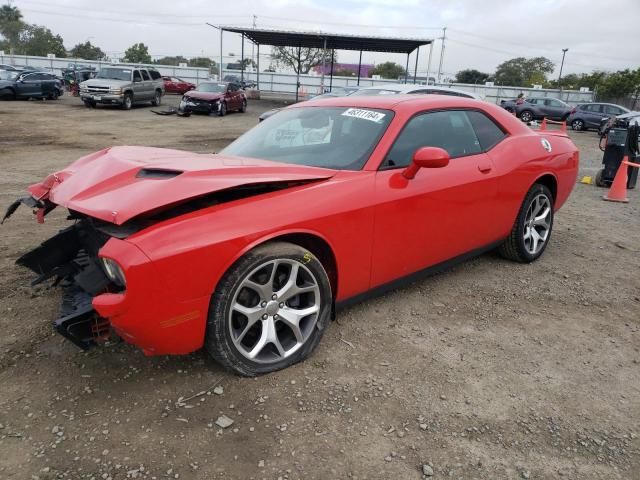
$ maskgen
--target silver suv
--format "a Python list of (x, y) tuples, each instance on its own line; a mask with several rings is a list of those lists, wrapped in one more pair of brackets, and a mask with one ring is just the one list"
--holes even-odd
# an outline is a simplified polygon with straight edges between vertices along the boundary
[(80, 96), (87, 107), (93, 108), (98, 104), (113, 104), (120, 105), (123, 109), (128, 110), (132, 107), (134, 103), (150, 101), (155, 106), (160, 105), (164, 89), (164, 83), (159, 72), (153, 69), (132, 67), (128, 66), (111, 65), (102, 68), (95, 78), (80, 83)]

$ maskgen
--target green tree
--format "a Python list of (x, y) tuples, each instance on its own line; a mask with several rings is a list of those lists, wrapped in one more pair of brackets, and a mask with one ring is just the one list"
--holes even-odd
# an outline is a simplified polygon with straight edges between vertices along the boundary
[(546, 75), (554, 71), (554, 64), (548, 59), (544, 57), (536, 57), (528, 59), (524, 57), (517, 57), (504, 62), (497, 67), (494, 77), (496, 82), (501, 85), (529, 87), (534, 84), (544, 84), (546, 81)]
[(336, 76), (348, 76), (346, 77), (356, 76), (357, 74), (354, 70), (342, 68), (337, 68), (339, 69), (334, 69), (333, 75)]
[(218, 74), (218, 67), (216, 62), (208, 57), (195, 57), (188, 60), (188, 65), (191, 67), (204, 68), (208, 68), (211, 74)]
[[(323, 49), (317, 48), (300, 48), (300, 70), (298, 73), (298, 47), (273, 47), (271, 56), (274, 61), (280, 65), (291, 68), (295, 73), (307, 74), (314, 67), (321, 64), (323, 59)], [(330, 62), (330, 52), (327, 52), (325, 61)]]
[(50, 29), (43, 26), (35, 25), (27, 25), (20, 35), (19, 48), (21, 54), (35, 56), (45, 56), (49, 54), (54, 54), (58, 57), (66, 57), (66, 50), (64, 46), (62, 36), (53, 34)]
[(392, 62), (385, 62), (376, 66), (376, 67), (369, 71), (369, 76), (379, 75), (383, 78), (388, 79), (397, 79), (401, 77), (405, 76), (405, 69), (400, 65), (396, 63)]
[(88, 41), (84, 43), (79, 43), (72, 48), (69, 53), (69, 57), (79, 58), (87, 60), (102, 60), (106, 58), (105, 53), (98, 47), (93, 45)]
[(123, 61), (130, 63), (144, 63), (148, 64), (152, 62), (151, 57), (149, 53), (148, 48), (144, 43), (136, 43), (130, 47), (125, 51), (125, 55)]
[(11, 54), (17, 47), (20, 39), (20, 35), (27, 25), (22, 20), (22, 15), (19, 9), (9, 4), (5, 4), (0, 7), (0, 34), (5, 40), (4, 44)]
[(487, 73), (481, 72), (475, 69), (466, 69), (460, 71), (456, 73), (455, 77), (455, 81), (459, 83), (476, 84), (483, 84), (488, 81), (491, 76)]
[(599, 83), (597, 91), (599, 98), (612, 100), (627, 97), (633, 97), (637, 99), (640, 95), (640, 68), (633, 70), (627, 69), (615, 72), (608, 75), (600, 85)]
[(173, 66), (177, 66), (181, 63), (183, 63), (188, 64), (189, 62), (185, 57), (181, 56), (167, 56), (154, 60), (156, 64)]

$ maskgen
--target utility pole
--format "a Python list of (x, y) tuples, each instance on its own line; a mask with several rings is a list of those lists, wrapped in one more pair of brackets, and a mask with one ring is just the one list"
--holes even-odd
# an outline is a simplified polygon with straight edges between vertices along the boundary
[(561, 81), (563, 66), (565, 58), (566, 53), (568, 50), (568, 48), (563, 48), (562, 51), (563, 52), (560, 70), (558, 80), (558, 85), (561, 90)]
[(445, 49), (446, 31), (447, 27), (443, 27), (443, 35), (439, 38), (442, 40), (441, 51), (440, 59), (437, 77), (437, 82), (439, 83), (441, 82), (441, 78), (443, 62), (444, 57)]

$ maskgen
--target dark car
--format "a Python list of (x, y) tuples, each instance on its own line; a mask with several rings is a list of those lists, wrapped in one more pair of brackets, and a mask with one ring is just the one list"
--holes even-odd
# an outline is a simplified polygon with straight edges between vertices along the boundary
[(622, 115), (631, 111), (626, 108), (618, 105), (607, 103), (589, 103), (578, 105), (574, 108), (567, 120), (572, 129), (578, 131), (592, 129), (599, 129), (603, 119), (607, 120), (612, 117)]
[(45, 72), (29, 72), (8, 72), (7, 78), (0, 81), (0, 98), (7, 99), (18, 99), (39, 98), (56, 99), (63, 94), (63, 89), (61, 80), (53, 74)]
[(506, 107), (511, 107), (515, 110), (516, 114), (522, 121), (527, 123), (533, 120), (539, 120), (545, 118), (562, 121), (567, 119), (572, 110), (571, 106), (561, 100), (553, 98), (527, 98), (521, 103), (514, 102), (514, 103), (505, 102), (502, 107), (508, 110), (510, 109)]
[(192, 83), (177, 77), (164, 76), (163, 79), (166, 94), (167, 93), (183, 94), (188, 91), (196, 89), (196, 85)]
[(186, 92), (183, 97), (180, 104), (180, 110), (187, 112), (195, 112), (211, 114), (217, 113), (220, 116), (224, 116), (229, 110), (235, 110), (245, 113), (247, 106), (247, 99), (239, 84), (235, 83), (204, 82), (198, 85), (196, 89)]
[(233, 83), (239, 84), (240, 85), (242, 89), (250, 88), (250, 89), (256, 87), (256, 83), (252, 80), (241, 80), (240, 76), (232, 75), (226, 75), (223, 79), (224, 82)]

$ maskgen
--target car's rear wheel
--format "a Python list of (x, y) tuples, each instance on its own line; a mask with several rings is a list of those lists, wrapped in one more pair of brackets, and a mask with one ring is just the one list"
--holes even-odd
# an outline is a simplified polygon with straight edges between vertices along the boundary
[(161, 102), (162, 95), (160, 91), (156, 91), (154, 97), (154, 98), (152, 101), (152, 106), (158, 106), (162, 103)]
[(576, 119), (571, 122), (571, 128), (576, 131), (580, 131), (584, 130), (584, 122), (580, 119)]
[(328, 277), (320, 261), (309, 251), (297, 245), (283, 242), (274, 242), (258, 247), (241, 257), (223, 277), (211, 298), (205, 342), (206, 349), (223, 367), (240, 375), (253, 376), (271, 372), (290, 366), (306, 358), (318, 344), (329, 322), (332, 304), (331, 288)]
[(528, 123), (532, 121), (533, 119), (533, 114), (532, 112), (528, 110), (523, 110), (525, 111), (521, 112), (520, 117), (523, 122)]
[(549, 241), (552, 231), (554, 214), (553, 209), (554, 199), (549, 189), (541, 184), (534, 184), (527, 194), (522, 204), (509, 236), (499, 248), (500, 252), (504, 257), (517, 262), (528, 263), (534, 261), (542, 255)]
[(123, 100), (122, 108), (125, 110), (129, 110), (132, 108), (133, 104), (133, 95), (130, 93), (126, 93)]

